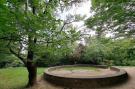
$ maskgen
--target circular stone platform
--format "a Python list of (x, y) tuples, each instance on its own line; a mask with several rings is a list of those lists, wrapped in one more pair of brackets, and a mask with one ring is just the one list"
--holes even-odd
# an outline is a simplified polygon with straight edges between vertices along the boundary
[(99, 65), (98, 66), (94, 65), (67, 65), (65, 66), (60, 66), (52, 67), (48, 68), (44, 74), (45, 79), (49, 82), (54, 84), (57, 85), (63, 86), (71, 88), (82, 88), (89, 87), (93, 88), (100, 87), (108, 86), (120, 83), (124, 81), (128, 78), (127, 72), (121, 69), (120, 69), (113, 67), (108, 68), (107, 66), (103, 66)]

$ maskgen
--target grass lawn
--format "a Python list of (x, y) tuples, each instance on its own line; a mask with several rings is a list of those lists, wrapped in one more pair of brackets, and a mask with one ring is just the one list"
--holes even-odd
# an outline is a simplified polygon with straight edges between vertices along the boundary
[[(23, 89), (25, 85), (26, 85), (28, 80), (28, 75), (27, 77), (28, 74), (26, 68), (22, 67), (18, 67), (16, 68), (10, 68), (0, 69), (0, 89)], [(42, 74), (45, 68), (38, 68), (38, 75)]]

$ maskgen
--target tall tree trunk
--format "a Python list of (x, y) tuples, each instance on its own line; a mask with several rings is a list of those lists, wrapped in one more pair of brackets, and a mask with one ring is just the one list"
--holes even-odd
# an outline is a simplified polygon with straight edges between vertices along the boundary
[(29, 78), (28, 82), (27, 87), (31, 87), (32, 86), (35, 84), (36, 84), (36, 79), (37, 81), (36, 77), (37, 79), (37, 69), (36, 65), (32, 62), (27, 62), (27, 69), (29, 74), (28, 75), (28, 80)]
[(27, 62), (26, 66), (29, 74), (28, 77), (29, 78), (28, 82), (27, 87), (30, 87), (34, 85), (35, 83), (36, 85), (36, 81), (37, 79), (36, 80), (37, 76), (37, 67), (33, 60), (34, 58), (34, 53), (32, 49), (34, 44), (36, 43), (35, 38), (33, 41), (32, 38), (29, 34), (28, 41), (29, 42), (28, 49)]
[[(26, 66), (29, 74), (28, 77), (29, 78), (28, 82), (27, 87), (31, 87), (32, 86), (36, 83), (37, 79), (36, 80), (37, 76), (37, 67), (33, 60), (34, 56), (33, 46), (34, 47), (35, 46), (37, 38), (33, 35), (31, 33), (37, 34), (36, 33), (33, 29), (27, 29), (31, 31), (29, 32), (28, 37), (28, 49), (27, 62)], [(36, 8), (34, 4), (34, 0), (30, 0), (26, 0), (26, 15), (28, 10), (29, 5), (29, 1), (30, 1), (30, 6), (32, 10), (33, 15), (36, 15)]]

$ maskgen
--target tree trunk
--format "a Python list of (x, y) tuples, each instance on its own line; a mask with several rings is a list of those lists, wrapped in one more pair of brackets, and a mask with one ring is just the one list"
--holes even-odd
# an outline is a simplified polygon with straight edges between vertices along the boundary
[(28, 80), (29, 78), (28, 82), (27, 87), (32, 87), (35, 83), (36, 85), (37, 78), (36, 80), (37, 76), (37, 69), (36, 65), (32, 62), (27, 62), (27, 66), (26, 66), (29, 74), (28, 75)]
[(34, 85), (35, 83), (36, 85), (36, 79), (37, 81), (36, 77), (37, 79), (37, 67), (33, 60), (34, 56), (34, 52), (32, 50), (32, 43), (31, 45), (32, 41), (30, 36), (29, 39), (29, 44), (28, 49), (27, 62), (26, 66), (29, 74), (28, 75), (29, 80), (28, 81), (27, 87), (30, 87)]

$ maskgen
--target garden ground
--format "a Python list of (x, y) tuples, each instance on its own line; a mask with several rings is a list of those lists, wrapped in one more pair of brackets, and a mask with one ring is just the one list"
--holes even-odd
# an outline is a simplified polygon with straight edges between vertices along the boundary
[[(102, 88), (98, 88), (101, 89), (135, 89), (135, 67), (125, 67), (122, 69), (124, 69), (128, 72), (129, 76), (129, 80), (126, 82), (122, 84), (110, 87)], [(51, 84), (46, 81), (44, 81), (44, 80), (41, 76), (38, 81), (38, 85), (31, 89), (75, 89), (75, 88), (68, 88), (57, 86)], [(82, 88), (85, 89), (91, 89), (89, 88)], [(76, 89), (79, 89), (77, 87)]]
[[(25, 68), (19, 67), (21, 68), (12, 68), (0, 69), (0, 89), (24, 89), (25, 84), (26, 86), (27, 80), (27, 70)], [(128, 72), (130, 78), (129, 79), (127, 82), (120, 85), (114, 86), (113, 87), (101, 88), (99, 89), (135, 89), (135, 67), (123, 67), (125, 68), (121, 67), (124, 69)], [(41, 76), (45, 68), (38, 68), (38, 76), (39, 74), (38, 80), (38, 84), (36, 85), (32, 88), (30, 89), (70, 89), (68, 88), (62, 87), (53, 85), (49, 83), (42, 78), (42, 76)], [(86, 87), (85, 89), (87, 89)]]

